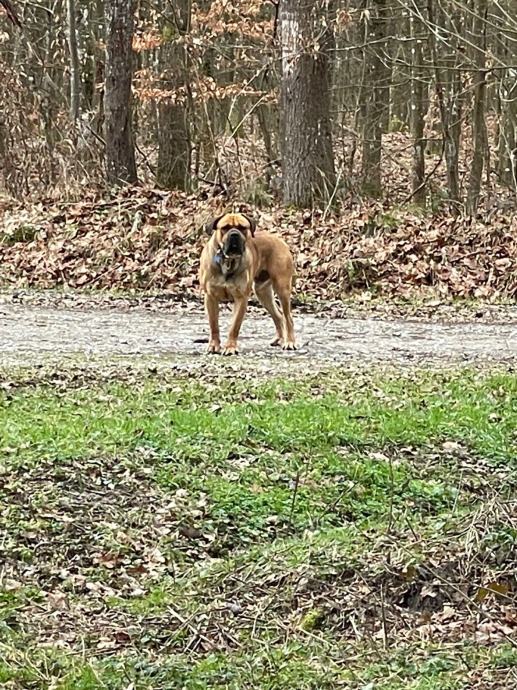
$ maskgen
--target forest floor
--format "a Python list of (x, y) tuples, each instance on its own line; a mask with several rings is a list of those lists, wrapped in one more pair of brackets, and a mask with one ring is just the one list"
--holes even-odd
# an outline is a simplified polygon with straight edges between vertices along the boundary
[(295, 312), (300, 351), (285, 354), (267, 345), (273, 328), (260, 310), (252, 308), (244, 323), (241, 356), (228, 358), (203, 355), (208, 330), (199, 303), (99, 294), (17, 291), (0, 297), (0, 686), (12, 690), (206, 690), (321, 690), (339, 688), (370, 690), (502, 690), (517, 684), (516, 472), (517, 440), (517, 321), (515, 307), (477, 304), (420, 306), (328, 304), (317, 313)]

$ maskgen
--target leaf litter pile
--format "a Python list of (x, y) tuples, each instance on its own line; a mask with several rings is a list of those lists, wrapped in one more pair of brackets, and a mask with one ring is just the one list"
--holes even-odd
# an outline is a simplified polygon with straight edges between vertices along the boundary
[[(308, 299), (338, 299), (360, 290), (371, 289), (386, 296), (475, 297), (485, 299), (511, 298), (517, 296), (517, 219), (510, 214), (495, 211), (487, 221), (473, 221), (444, 214), (427, 215), (408, 209), (388, 210), (379, 203), (343, 208), (341, 213), (297, 212), (275, 207), (258, 211), (246, 205), (239, 207), (258, 216), (259, 227), (280, 233), (295, 251), (297, 264), (297, 293)], [(28, 207), (5, 201), (1, 205), (0, 255), (0, 278), (2, 282), (19, 287), (56, 287), (164, 290), (176, 295), (195, 294), (197, 285), (197, 268), (200, 249), (206, 238), (202, 228), (209, 218), (225, 209), (219, 201), (140, 187), (121, 191), (110, 197), (92, 196), (75, 203), (43, 201)]]
[[(380, 385), (374, 374), (333, 375), (287, 384), (207, 380), (204, 384), (161, 375), (127, 375), (120, 389), (101, 379), (38, 371), (32, 380), (3, 380), (3, 430), (0, 461), (0, 586), (0, 676), (6, 688), (227, 688), (357, 688), (451, 687), (512, 688), (516, 675), (516, 475), (511, 453), (515, 446), (515, 379), (506, 374), (406, 375), (402, 385), (392, 371)], [(321, 421), (321, 432), (313, 428), (313, 414)]]

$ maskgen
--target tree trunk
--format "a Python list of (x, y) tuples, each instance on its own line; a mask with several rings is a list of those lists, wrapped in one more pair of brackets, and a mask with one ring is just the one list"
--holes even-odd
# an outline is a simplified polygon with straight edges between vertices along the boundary
[(104, 74), (104, 51), (99, 51), (99, 45), (103, 43), (104, 33), (104, 10), (102, 0), (94, 0), (91, 5), (91, 9), (87, 16), (88, 24), (84, 41), (84, 49), (85, 58), (82, 73), (81, 95), (82, 103), (82, 110), (88, 112), (90, 126), (95, 133), (101, 135), (103, 128)]
[[(104, 116), (105, 84), (105, 52), (97, 52), (95, 60), (95, 90), (94, 97), (92, 102), (94, 115), (94, 129), (100, 135), (104, 130)], [(105, 20), (103, 4), (103, 0), (96, 0), (95, 7), (95, 14), (99, 28), (97, 28), (98, 35), (105, 36)]]
[[(306, 207), (330, 199), (336, 185), (330, 116), (331, 58), (334, 46), (334, 38), (331, 26), (331, 16), (326, 16), (317, 0), (282, 0), (280, 11), (280, 21), (282, 52), (281, 114), (282, 126), (281, 144), (283, 167), (283, 195), (285, 203), (300, 207)], [(329, 14), (334, 15), (334, 3), (330, 2)]]
[(480, 47), (475, 49), (475, 59), (477, 70), (473, 76), (475, 83), (475, 90), (473, 110), (473, 120), (472, 125), (473, 129), (474, 151), (470, 174), (469, 186), (467, 198), (467, 213), (472, 216), (477, 212), (484, 164), (485, 153), (487, 149), (487, 134), (485, 120), (486, 94), (486, 24), (487, 0), (479, 0), (477, 4), (477, 11), (474, 20), (472, 45)]
[[(435, 15), (434, 0), (427, 0), (428, 15), (431, 26), (445, 26), (449, 37), (447, 45), (441, 45), (440, 57), (438, 57), (435, 32), (431, 30), (430, 37), (431, 54), (435, 75), (435, 84), (440, 113), (444, 152), (446, 165), (448, 189), (448, 195), (451, 203), (450, 210), (454, 213), (458, 213), (460, 208), (459, 165), (459, 155), (461, 131), (462, 103), (462, 82), (460, 66), (461, 54), (458, 48), (458, 32), (454, 22), (457, 18), (447, 16), (442, 12), (438, 19)], [(443, 70), (441, 64), (446, 64)]]
[(447, 114), (444, 119), (446, 123), (445, 128), (445, 154), (447, 173), (449, 197), (453, 203), (453, 208), (459, 203), (460, 199), (459, 170), (459, 161), (461, 130), (462, 107), (461, 98), (462, 87), (461, 78), (461, 72), (448, 73), (448, 84), (446, 110)]
[(500, 88), (501, 93), (502, 109), (498, 147), (498, 170), (502, 183), (514, 186), (514, 177), (512, 173), (511, 156), (517, 144), (517, 79), (512, 70), (508, 69), (507, 74), (503, 76)]
[(411, 181), (412, 199), (417, 205), (425, 207), (426, 201), (425, 174), (425, 152), (426, 142), (424, 138), (424, 120), (426, 112), (426, 87), (424, 83), (425, 71), (423, 67), (423, 61), (422, 40), (417, 33), (423, 28), (411, 12), (410, 21), (410, 28), (413, 41), (411, 52), (412, 56), (411, 75), (410, 122), (410, 127), (413, 140), (413, 155)]
[(126, 182), (135, 183), (137, 179), (134, 146), (132, 131), (132, 113), (131, 90), (133, 71), (133, 60), (132, 43), (134, 28), (134, 0), (106, 0), (105, 7), (106, 47), (105, 90), (105, 133), (107, 178), (110, 183), (117, 184)]
[(7, 16), (10, 21), (19, 28), (22, 28), (22, 24), (18, 18), (16, 11), (10, 0), (0, 0), (0, 3), (4, 8)]
[(389, 74), (385, 64), (385, 59), (388, 11), (387, 6), (387, 0), (374, 0), (369, 21), (370, 25), (367, 34), (369, 42), (374, 43), (365, 50), (370, 51), (367, 56), (365, 73), (366, 87), (363, 91), (364, 96), (362, 107), (363, 122), (362, 133), (363, 140), (362, 153), (362, 165), (361, 184), (363, 192), (371, 196), (380, 196), (382, 190), (381, 169), (382, 139), (383, 126), (386, 122), (389, 111)]
[(80, 107), (80, 70), (79, 55), (77, 41), (76, 18), (76, 13), (75, 0), (67, 0), (68, 37), (68, 41), (70, 64), (70, 113), (73, 123), (76, 124), (79, 117)]
[(188, 190), (190, 185), (191, 145), (186, 88), (188, 77), (187, 53), (185, 48), (176, 42), (177, 38), (189, 32), (191, 4), (190, 0), (177, 1), (175, 11), (167, 13), (165, 29), (166, 42), (161, 48), (159, 57), (162, 77), (161, 87), (179, 97), (177, 102), (169, 98), (158, 103), (158, 159), (156, 177), (158, 185), (168, 189)]

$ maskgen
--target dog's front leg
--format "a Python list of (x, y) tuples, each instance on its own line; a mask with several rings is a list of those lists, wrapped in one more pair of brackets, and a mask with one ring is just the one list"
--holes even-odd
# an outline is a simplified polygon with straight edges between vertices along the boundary
[(229, 332), (227, 342), (223, 350), (223, 355), (232, 355), (238, 353), (237, 341), (243, 319), (247, 308), (248, 295), (234, 298), (233, 319)]
[(207, 352), (211, 354), (216, 354), (220, 352), (219, 312), (219, 301), (210, 295), (205, 295), (205, 307), (209, 321), (210, 335), (210, 339)]

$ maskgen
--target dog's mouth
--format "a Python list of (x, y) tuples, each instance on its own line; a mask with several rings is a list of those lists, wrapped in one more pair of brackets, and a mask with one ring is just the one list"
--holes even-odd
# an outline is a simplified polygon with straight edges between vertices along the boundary
[(226, 256), (241, 256), (244, 252), (245, 245), (245, 241), (243, 235), (237, 230), (232, 230), (226, 234), (223, 244), (223, 251)]

